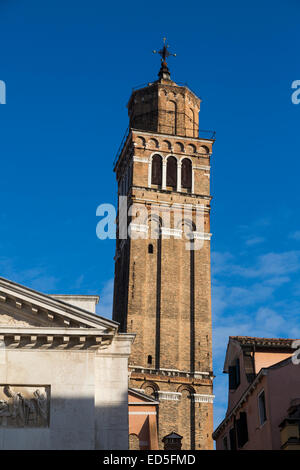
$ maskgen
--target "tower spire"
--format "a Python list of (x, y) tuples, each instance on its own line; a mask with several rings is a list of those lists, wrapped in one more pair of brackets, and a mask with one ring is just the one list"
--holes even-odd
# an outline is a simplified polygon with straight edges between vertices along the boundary
[(157, 53), (161, 55), (161, 67), (159, 71), (158, 75), (160, 79), (170, 80), (170, 72), (167, 63), (167, 58), (170, 56), (176, 56), (176, 54), (170, 53), (168, 49), (170, 45), (166, 44), (166, 39), (164, 36), (163, 41), (164, 43), (163, 48), (158, 51), (154, 50), (153, 49), (153, 53)]

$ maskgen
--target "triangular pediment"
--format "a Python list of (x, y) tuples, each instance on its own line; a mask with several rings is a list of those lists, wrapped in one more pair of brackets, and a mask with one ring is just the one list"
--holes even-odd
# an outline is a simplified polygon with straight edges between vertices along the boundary
[(0, 331), (2, 327), (21, 328), (52, 328), (68, 328), (72, 329), (77, 328), (93, 328), (107, 332), (113, 332), (117, 330), (118, 326), (116, 322), (104, 318), (75, 306), (70, 305), (66, 303), (3, 278), (0, 278)]
[(143, 390), (139, 390), (131, 388), (129, 388), (128, 391), (128, 403), (131, 404), (143, 404), (154, 405), (158, 403), (158, 401), (154, 398), (146, 394)]

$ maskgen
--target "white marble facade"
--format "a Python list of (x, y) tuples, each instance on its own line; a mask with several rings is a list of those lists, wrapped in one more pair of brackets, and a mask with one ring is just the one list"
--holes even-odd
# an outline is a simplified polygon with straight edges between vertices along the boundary
[(101, 449), (108, 450), (128, 448), (128, 359), (134, 335), (118, 333), (118, 324), (75, 306), (0, 278), (0, 450), (7, 449)]

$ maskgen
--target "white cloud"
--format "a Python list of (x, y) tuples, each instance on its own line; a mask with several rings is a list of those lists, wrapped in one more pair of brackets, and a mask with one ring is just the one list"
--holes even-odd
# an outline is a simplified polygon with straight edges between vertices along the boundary
[(257, 274), (260, 276), (283, 275), (295, 272), (299, 270), (300, 266), (300, 251), (288, 251), (290, 252), (276, 253), (268, 253), (259, 257), (258, 267)]
[(292, 232), (289, 234), (289, 238), (292, 239), (297, 240), (295, 241), (300, 241), (300, 232), (299, 230), (297, 231)]
[(271, 285), (267, 285), (264, 283), (256, 283), (246, 287), (232, 286), (228, 286), (224, 281), (224, 285), (219, 281), (214, 280), (212, 286), (212, 305), (214, 318), (218, 318), (225, 313), (227, 309), (231, 310), (240, 307), (254, 306), (258, 303), (271, 299), (276, 288)]
[(26, 286), (35, 290), (40, 291), (44, 293), (48, 293), (53, 292), (56, 288), (59, 281), (58, 277), (48, 274), (49, 270), (46, 266), (40, 266), (34, 267), (24, 270), (16, 268), (16, 261), (5, 257), (1, 257), (0, 260), (0, 266), (1, 276), (6, 278), (12, 281)]
[(267, 285), (274, 287), (280, 287), (280, 286), (289, 282), (290, 282), (290, 278), (286, 276), (277, 276), (279, 277), (274, 277), (264, 280), (264, 284)]
[(84, 279), (84, 275), (82, 274), (75, 280), (74, 285), (74, 287), (77, 289), (81, 287), (83, 283)]
[[(222, 373), (229, 336), (239, 335), (244, 336), (300, 338), (299, 314), (300, 310), (300, 300), (291, 300), (289, 296), (281, 300), (278, 290), (285, 285), (285, 293), (291, 287), (298, 290), (300, 296), (300, 284), (293, 287), (294, 278), (300, 270), (300, 251), (276, 252), (265, 253), (255, 257), (251, 260), (248, 253), (239, 253), (240, 259), (237, 264), (237, 258), (228, 253), (214, 253), (212, 267), (213, 278), (212, 285), (213, 329), (213, 351), (215, 379), (215, 427), (224, 418), (227, 406), (227, 379)], [(246, 263), (241, 263), (245, 255)]]
[(97, 306), (96, 312), (97, 314), (106, 318), (112, 318), (113, 297), (114, 279), (110, 279), (110, 280), (106, 282), (100, 293), (100, 300), (98, 305)]
[(295, 250), (279, 253), (272, 252), (261, 255), (256, 258), (256, 262), (249, 266), (245, 266), (240, 264), (236, 264), (233, 262), (234, 258), (230, 253), (224, 252), (226, 253), (215, 252), (212, 256), (212, 269), (213, 277), (223, 272), (228, 276), (237, 275), (246, 278), (263, 278), (283, 276), (298, 271), (300, 268), (300, 251)]
[(230, 265), (233, 258), (232, 254), (228, 252), (212, 252), (211, 257), (212, 269), (213, 275), (219, 274), (220, 273), (226, 271), (228, 265)]
[(284, 318), (271, 308), (265, 307), (260, 307), (256, 314), (255, 319), (256, 328), (257, 328), (262, 332), (262, 336), (269, 337), (278, 337), (284, 335), (285, 332), (287, 337), (288, 335), (287, 326)]
[(248, 238), (245, 243), (246, 243), (247, 246), (251, 246), (263, 243), (265, 240), (265, 238), (263, 237), (258, 237), (258, 236), (256, 237)]
[(271, 222), (271, 218), (269, 217), (266, 217), (258, 219), (256, 221), (252, 222), (249, 224), (244, 224), (240, 225), (237, 227), (237, 231), (244, 233), (247, 232), (253, 232), (253, 231), (258, 229), (259, 228), (264, 228), (270, 226)]
[(236, 309), (228, 304), (228, 309), (230, 313), (213, 321), (213, 365), (216, 378), (214, 382), (214, 393), (216, 397), (215, 401), (214, 418), (215, 427), (224, 419), (227, 407), (228, 379), (223, 373), (223, 368), (229, 336), (244, 336), (300, 338), (300, 327), (299, 322), (295, 321), (293, 307), (287, 312), (280, 309), (283, 313), (279, 315), (278, 311), (268, 307), (260, 307), (255, 311), (245, 311), (241, 313)]

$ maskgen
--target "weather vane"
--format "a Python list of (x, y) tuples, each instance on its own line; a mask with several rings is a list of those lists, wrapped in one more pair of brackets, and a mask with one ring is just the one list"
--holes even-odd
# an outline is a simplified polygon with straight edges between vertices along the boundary
[(166, 44), (166, 39), (165, 37), (163, 38), (164, 44), (164, 45), (162, 49), (158, 51), (154, 50), (153, 51), (154, 54), (157, 53), (161, 55), (161, 60), (162, 62), (166, 62), (166, 59), (170, 56), (176, 56), (176, 54), (170, 53), (168, 50), (169, 46), (170, 45)]

